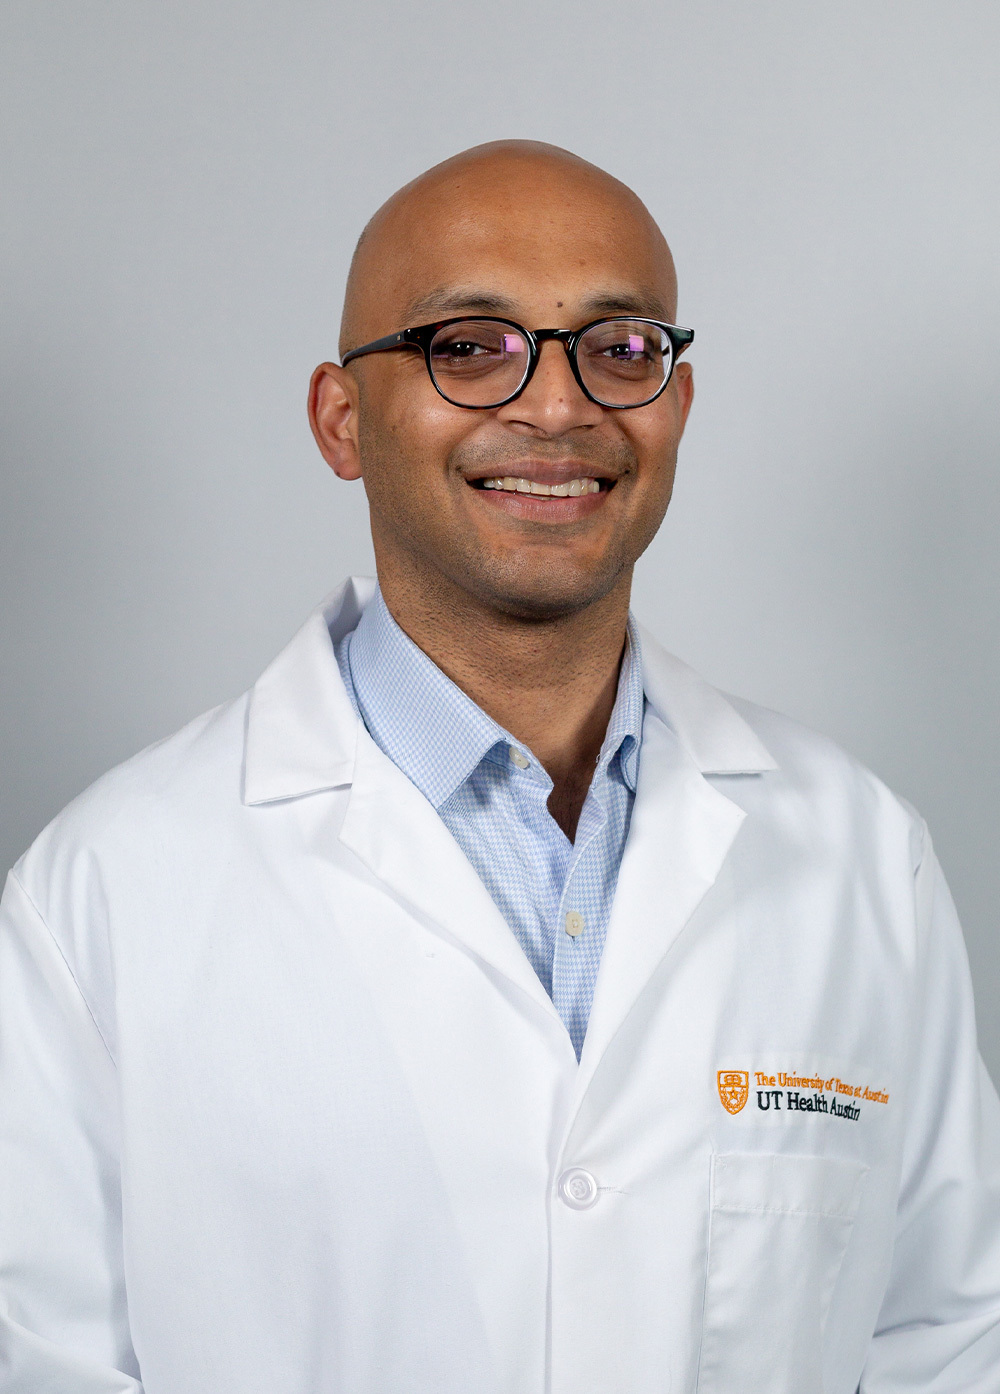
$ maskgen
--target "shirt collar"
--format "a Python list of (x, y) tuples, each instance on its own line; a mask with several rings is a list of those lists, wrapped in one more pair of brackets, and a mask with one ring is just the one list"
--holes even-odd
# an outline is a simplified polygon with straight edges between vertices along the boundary
[[(376, 589), (373, 578), (351, 577), (330, 594), (265, 670), (243, 700), (247, 701), (242, 797), (247, 806), (256, 806), (351, 786), (361, 725), (334, 653), (357, 626)], [(649, 708), (670, 729), (702, 775), (754, 775), (778, 769), (777, 763), (755, 730), (760, 710), (726, 697), (662, 647), (653, 633), (632, 625), (642, 642), (642, 686)]]
[(639, 756), (645, 707), (645, 699), (642, 676), (642, 653), (638, 628), (629, 614), (625, 647), (620, 672), (616, 699), (598, 762), (598, 770), (606, 769), (618, 754), (623, 778), (632, 792), (636, 790)]
[[(506, 748), (521, 744), (471, 700), (398, 626), (378, 590), (364, 610), (356, 629), (338, 647), (338, 660), (344, 682), (371, 737), (438, 810), (488, 756), (506, 759)], [(598, 773), (605, 773), (619, 752), (622, 777), (635, 792), (644, 705), (641, 656), (637, 629), (630, 617), (616, 700), (598, 761)]]

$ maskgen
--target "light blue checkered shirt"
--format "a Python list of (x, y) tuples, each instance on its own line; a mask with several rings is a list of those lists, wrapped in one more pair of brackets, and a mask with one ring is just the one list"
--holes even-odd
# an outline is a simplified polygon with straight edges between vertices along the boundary
[(483, 881), (553, 1001), (580, 1057), (634, 800), (644, 708), (639, 640), (631, 618), (614, 709), (572, 844), (547, 810), (552, 781), (532, 753), (487, 715), (424, 654), (395, 623), (378, 589), (355, 630), (340, 641), (335, 650), (345, 686), (354, 706), (375, 742), (431, 803)]

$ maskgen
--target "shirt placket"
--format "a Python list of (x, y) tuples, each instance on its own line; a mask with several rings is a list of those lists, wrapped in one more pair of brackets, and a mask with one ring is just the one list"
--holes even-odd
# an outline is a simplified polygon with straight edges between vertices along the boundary
[[(541, 981), (551, 996), (553, 988), (554, 951), (557, 940), (556, 922), (560, 899), (573, 853), (573, 847), (552, 818), (547, 805), (553, 786), (551, 780), (539, 762), (515, 746), (510, 746), (511, 780), (510, 789), (517, 815), (528, 830), (535, 857), (531, 865), (524, 867), (529, 904), (525, 905), (525, 927), (538, 942), (535, 954), (531, 954)], [(539, 851), (544, 853), (544, 866), (538, 856)]]
[(555, 916), (552, 974), (552, 1000), (571, 1037), (578, 1057), (581, 1051), (600, 958), (604, 930), (599, 907), (599, 888), (589, 886), (594, 860), (599, 854), (608, 826), (608, 813), (604, 797), (608, 767), (601, 766), (595, 776), (583, 807), (567, 872)]

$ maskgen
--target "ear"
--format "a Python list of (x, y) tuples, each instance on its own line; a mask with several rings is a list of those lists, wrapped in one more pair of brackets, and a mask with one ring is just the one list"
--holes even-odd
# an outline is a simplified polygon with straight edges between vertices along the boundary
[(321, 454), (339, 478), (354, 481), (362, 476), (358, 436), (358, 390), (356, 381), (349, 370), (327, 361), (316, 368), (310, 382), (308, 409), (311, 428)]
[(694, 386), (692, 365), (686, 361), (682, 361), (675, 364), (674, 373), (677, 395), (681, 413), (681, 423), (682, 431), (685, 424), (692, 405), (694, 394)]

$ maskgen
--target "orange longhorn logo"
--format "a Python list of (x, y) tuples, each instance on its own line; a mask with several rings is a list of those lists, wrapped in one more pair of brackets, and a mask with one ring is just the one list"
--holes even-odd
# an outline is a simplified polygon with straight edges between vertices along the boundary
[(747, 1101), (749, 1093), (749, 1073), (744, 1071), (718, 1071), (718, 1089), (721, 1102), (728, 1112), (735, 1115), (743, 1109)]

